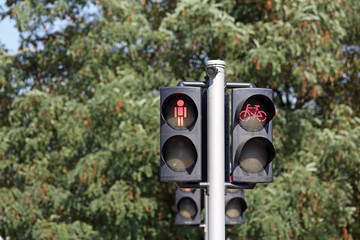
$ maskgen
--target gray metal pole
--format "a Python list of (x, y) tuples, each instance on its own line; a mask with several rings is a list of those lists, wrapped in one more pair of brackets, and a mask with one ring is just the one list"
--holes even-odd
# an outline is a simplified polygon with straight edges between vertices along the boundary
[(225, 173), (224, 165), (225, 157), (225, 135), (224, 126), (225, 122), (224, 117), (224, 89), (226, 84), (225, 75), (225, 62), (221, 60), (211, 60), (206, 63), (206, 68), (213, 67), (217, 68), (217, 74), (214, 76), (209, 76), (209, 85), (207, 93), (207, 135), (207, 157), (208, 165), (207, 170), (208, 184), (209, 182), (208, 191), (209, 209), (208, 224), (207, 228), (208, 232), (209, 240), (225, 240), (225, 189), (224, 185)]
[(205, 229), (204, 227), (205, 235), (205, 240), (209, 240), (209, 236), (207, 235), (209, 235), (208, 224), (208, 194), (205, 188), (204, 192), (204, 196), (205, 210)]

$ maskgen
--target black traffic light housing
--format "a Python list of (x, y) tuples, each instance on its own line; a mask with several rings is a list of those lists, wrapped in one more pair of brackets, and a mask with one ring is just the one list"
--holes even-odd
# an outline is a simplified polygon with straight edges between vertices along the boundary
[(176, 224), (185, 225), (197, 225), (201, 224), (201, 215), (200, 217), (201, 209), (201, 189), (180, 188), (176, 187), (175, 194), (176, 221)]
[(275, 114), (275, 109), (272, 100), (272, 90), (261, 88), (241, 88), (232, 90), (232, 181), (235, 183), (260, 183), (273, 181), (273, 165), (272, 161), (275, 156), (275, 150), (272, 143), (272, 120)]
[(198, 182), (202, 180), (202, 97), (201, 88), (181, 86), (175, 87), (165, 87), (160, 89), (160, 148), (160, 181), (175, 182)]
[(227, 188), (227, 193), (225, 197), (225, 224), (228, 225), (237, 225), (244, 224), (245, 222), (245, 211), (247, 207), (244, 197), (244, 190), (240, 189), (231, 189)]

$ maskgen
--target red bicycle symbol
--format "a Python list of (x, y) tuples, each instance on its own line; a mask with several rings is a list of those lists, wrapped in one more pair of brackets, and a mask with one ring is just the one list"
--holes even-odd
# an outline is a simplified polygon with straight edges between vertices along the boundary
[[(258, 119), (258, 121), (263, 122), (266, 120), (267, 116), (265, 112), (266, 111), (259, 111), (259, 109), (260, 105), (253, 105), (253, 107), (251, 107), (251, 104), (247, 104), (246, 107), (247, 108), (239, 113), (239, 117), (241, 121), (248, 121), (250, 118), (250, 116), (254, 116), (253, 117)], [(251, 111), (249, 110), (253, 110), (253, 112)]]

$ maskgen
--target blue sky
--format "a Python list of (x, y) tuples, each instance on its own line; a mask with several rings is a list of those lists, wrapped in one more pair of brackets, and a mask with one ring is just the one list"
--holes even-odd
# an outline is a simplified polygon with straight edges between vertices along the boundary
[(14, 21), (11, 21), (7, 18), (0, 22), (0, 43), (4, 45), (5, 45), (6, 48), (9, 49), (10, 53), (16, 53), (19, 46), (19, 33), (15, 27), (15, 25)]
[[(8, 17), (0, 21), (0, 43), (4, 45), (8, 49), (10, 53), (16, 53), (19, 46), (19, 33), (15, 27), (15, 21), (13, 20)], [(0, 0), (0, 6), (3, 7), (5, 6), (5, 0)]]
[[(8, 17), (0, 21), (0, 44), (2, 44), (6, 46), (4, 47), (10, 51), (8, 52), (13, 54), (17, 53), (20, 41), (19, 33), (16, 28), (15, 25), (15, 21), (14, 19), (10, 19), (10, 17)], [(82, 9), (82, 13), (86, 15), (90, 20), (90, 16), (95, 17), (97, 17), (98, 11), (99, 11), (97, 7), (93, 4), (89, 1), (86, 6)], [(54, 29), (52, 30), (57, 30), (63, 28), (65, 28), (69, 23), (69, 22), (65, 20), (66, 21), (57, 20), (54, 24)], [(7, 10), (7, 8), (5, 4), (6, 0), (0, 0), (0, 10)]]

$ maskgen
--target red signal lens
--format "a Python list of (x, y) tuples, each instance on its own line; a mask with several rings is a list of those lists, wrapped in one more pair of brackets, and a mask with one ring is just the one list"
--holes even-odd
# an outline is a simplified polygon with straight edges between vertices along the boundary
[(175, 129), (187, 129), (191, 128), (197, 119), (198, 113), (196, 106), (192, 99), (186, 95), (182, 94), (173, 94), (168, 97), (164, 102), (162, 110), (162, 116), (168, 125), (169, 125)]
[(179, 189), (183, 192), (189, 193), (190, 192), (194, 192), (195, 190), (196, 189), (186, 188), (181, 188)]
[(246, 100), (240, 111), (238, 113), (238, 121), (241, 126), (246, 130), (251, 131), (258, 131), (262, 129), (267, 123), (269, 121), (268, 118), (268, 109), (266, 105), (261, 101), (256, 98), (248, 98), (250, 99)]

